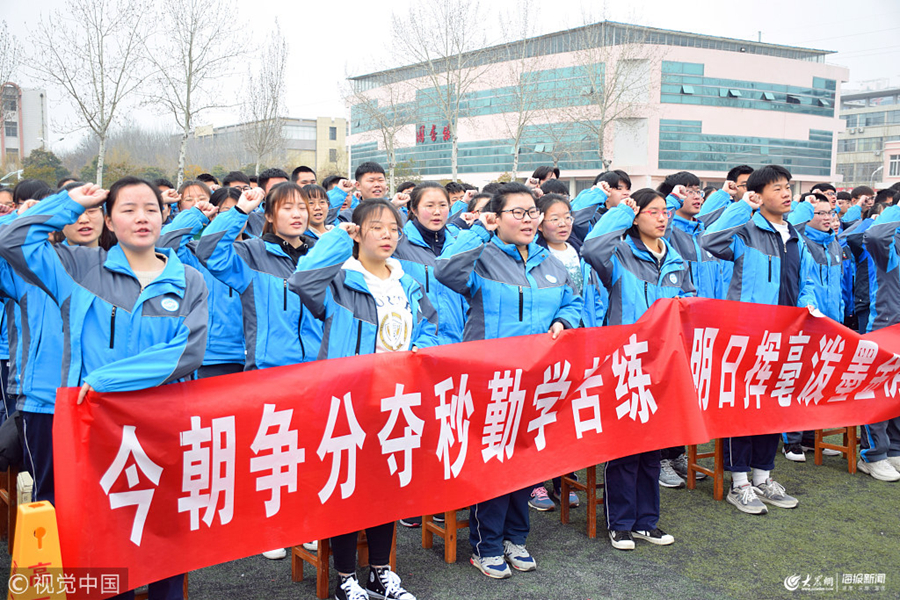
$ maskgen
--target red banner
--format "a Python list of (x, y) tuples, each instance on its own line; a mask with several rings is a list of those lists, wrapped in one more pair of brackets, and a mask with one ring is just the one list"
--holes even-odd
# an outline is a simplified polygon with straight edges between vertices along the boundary
[(862, 337), (828, 319), (813, 316), (803, 309), (691, 299), (657, 302), (637, 325), (566, 331), (554, 342), (549, 334), (460, 344), (412, 353), (361, 356), (218, 377), (132, 393), (99, 394), (77, 407), (75, 388), (59, 391), (54, 429), (57, 512), (66, 568), (128, 567), (130, 587), (267, 550), (331, 536), (406, 517), (462, 507), (618, 456), (721, 437), (877, 422), (900, 414), (900, 326)]

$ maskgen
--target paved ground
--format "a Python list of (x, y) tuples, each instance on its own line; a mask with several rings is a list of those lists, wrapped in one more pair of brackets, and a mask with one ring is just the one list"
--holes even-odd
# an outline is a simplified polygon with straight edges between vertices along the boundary
[[(881, 598), (900, 598), (900, 484), (881, 483), (864, 474), (848, 475), (844, 459), (826, 458), (823, 466), (815, 467), (810, 454), (808, 464), (794, 464), (777, 457), (775, 476), (801, 502), (797, 510), (772, 509), (766, 517), (740, 514), (729, 503), (713, 501), (711, 481), (700, 482), (696, 491), (662, 489), (661, 527), (676, 537), (675, 545), (660, 548), (639, 541), (635, 552), (613, 551), (603, 529), (602, 508), (597, 539), (586, 538), (584, 508), (574, 509), (571, 525), (560, 525), (558, 511), (532, 514), (532, 531), (527, 545), (539, 564), (537, 573), (514, 573), (512, 579), (497, 581), (484, 577), (468, 563), (469, 549), (465, 531), (458, 545), (460, 559), (453, 565), (443, 563), (443, 544), (438, 538), (432, 550), (421, 549), (421, 530), (401, 528), (398, 534), (398, 569), (406, 587), (420, 599), (591, 599), (676, 599)], [(291, 583), (289, 561), (268, 561), (259, 555), (190, 573), (190, 599), (315, 599), (314, 572), (307, 566), (307, 579), (301, 583)], [(885, 590), (866, 589), (862, 583), (847, 589), (841, 584), (844, 575), (885, 575)], [(810, 575), (809, 588), (818, 576), (835, 578), (836, 591), (803, 591), (803, 582)], [(800, 575), (799, 590), (791, 592), (785, 586), (785, 578)], [(0, 559), (8, 566), (5, 544)]]

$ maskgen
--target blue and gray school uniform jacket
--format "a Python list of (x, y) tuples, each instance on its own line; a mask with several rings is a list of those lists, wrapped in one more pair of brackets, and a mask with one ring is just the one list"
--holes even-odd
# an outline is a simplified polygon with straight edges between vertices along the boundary
[(790, 237), (785, 245), (781, 236), (759, 211), (755, 213), (748, 203), (742, 200), (731, 204), (701, 238), (701, 243), (705, 250), (724, 261), (734, 262), (734, 270), (726, 296), (728, 300), (787, 306), (815, 306), (814, 284), (809, 276), (812, 258), (796, 230), (788, 223)]
[[(697, 295), (704, 298), (724, 299), (724, 288), (720, 261), (701, 247), (700, 238), (707, 228), (701, 220), (689, 220), (673, 212), (666, 233), (666, 239), (676, 251), (689, 266), (689, 274)], [(682, 201), (671, 193), (666, 200), (668, 210), (676, 211), (682, 207)]]
[(796, 228), (798, 233), (802, 236), (813, 260), (810, 265), (811, 271), (810, 275), (815, 287), (816, 305), (823, 314), (840, 323), (843, 321), (844, 309), (841, 284), (843, 264), (843, 252), (834, 234), (820, 231), (802, 223)]
[[(289, 279), (290, 287), (300, 298), (307, 310), (324, 322), (324, 331), (319, 355), (320, 359), (336, 358), (375, 353), (377, 340), (378, 320), (376, 300), (369, 289), (361, 272), (342, 268), (344, 263), (352, 257), (353, 243), (348, 233), (343, 228), (337, 228), (322, 237), (315, 247), (298, 261), (296, 270)], [(413, 325), (410, 341), (411, 347), (426, 348), (437, 344), (438, 316), (418, 282), (405, 272), (399, 279), (409, 302)]]
[(468, 210), (468, 202), (458, 200), (450, 207), (449, 216), (452, 217)]
[(0, 262), (0, 292), (12, 305), (14, 335), (11, 349), (14, 355), (11, 361), (10, 379), (15, 378), (15, 393), (18, 397), (16, 409), (34, 413), (54, 414), (56, 391), (61, 384), (61, 373), (63, 353), (63, 324), (59, 308), (43, 289), (28, 282), (14, 271), (7, 262)]
[(597, 278), (609, 292), (608, 306), (603, 323), (609, 325), (632, 324), (638, 320), (657, 299), (694, 296), (695, 290), (691, 280), (688, 266), (671, 244), (662, 238), (667, 250), (660, 263), (640, 240), (626, 234), (626, 230), (632, 226), (635, 216), (634, 210), (623, 203), (607, 212), (589, 234), (582, 249), (582, 258), (596, 273)]
[(813, 204), (804, 201), (800, 202), (793, 201), (792, 204), (792, 210), (787, 216), (786, 220), (792, 225), (796, 226), (809, 221), (814, 217), (815, 208)]
[(207, 342), (203, 365), (213, 365), (231, 363), (244, 363), (245, 355), (242, 310), (240, 294), (214, 277), (195, 255), (198, 243), (194, 238), (210, 221), (200, 210), (195, 207), (186, 211), (182, 211), (170, 224), (164, 227), (158, 245), (174, 249), (183, 263), (197, 269), (202, 275), (209, 291), (207, 302), (209, 316)]
[(845, 316), (850, 317), (855, 314), (854, 289), (854, 282), (856, 274), (856, 266), (853, 254), (848, 245), (846, 236), (844, 234), (849, 228), (842, 228), (842, 231), (836, 237), (841, 248), (842, 252), (842, 275), (841, 280), (842, 298)]
[(506, 244), (476, 221), (469, 230), (462, 231), (436, 262), (436, 275), (439, 281), (466, 298), (470, 306), (463, 337), (467, 341), (546, 333), (555, 322), (560, 322), (566, 329), (579, 326), (582, 308), (582, 299), (574, 290), (574, 286), (564, 265), (533, 240), (528, 247), (527, 262), (523, 260), (518, 248), (513, 244)]
[[(877, 289), (876, 268), (872, 258), (866, 247), (864, 238), (865, 232), (876, 222), (868, 218), (859, 221), (848, 229), (840, 236), (845, 240), (853, 258), (854, 269), (853, 292), (854, 313), (864, 318), (874, 304)], [(860, 326), (866, 327), (866, 331), (870, 331), (867, 323), (859, 323)]]
[(891, 206), (885, 210), (865, 233), (864, 238), (866, 248), (871, 256), (876, 270), (874, 297), (870, 310), (868, 332), (900, 323), (900, 206)]
[(860, 205), (856, 204), (848, 208), (847, 212), (841, 218), (841, 222), (849, 226), (862, 219), (862, 210)]
[[(435, 276), (435, 266), (437, 258), (423, 238), (421, 233), (412, 220), (403, 227), (403, 234), (394, 253), (394, 258), (399, 260), (405, 273), (411, 276), (422, 286), (432, 305), (437, 311), (439, 320), (437, 334), (439, 343), (444, 344), (461, 342), (469, 303), (460, 294), (450, 289), (437, 280)], [(444, 243), (442, 251), (450, 246), (455, 238), (449, 231), (445, 230)]]
[[(329, 200), (329, 210), (325, 220), (326, 225), (336, 225), (340, 222), (349, 222), (353, 210), (359, 205), (359, 200), (354, 194), (352, 198), (350, 208), (346, 211), (340, 211), (348, 194), (337, 185), (326, 193)], [(342, 217), (347, 212), (347, 218)]]
[(719, 189), (714, 192), (708, 197), (704, 201), (698, 214), (697, 219), (703, 222), (706, 227), (711, 226), (734, 201), (728, 192), (723, 189)]
[(9, 343), (7, 327), (7, 315), (6, 306), (9, 300), (0, 298), (0, 360), (7, 360), (10, 358), (9, 349)]
[(76, 221), (85, 209), (64, 192), (43, 200), (4, 228), (0, 234), (0, 255), (26, 280), (44, 290), (61, 309), (64, 337), (62, 367), (63, 386), (77, 387), (86, 382), (98, 392), (134, 391), (180, 380), (194, 372), (202, 363), (207, 331), (207, 289), (199, 272), (182, 264), (173, 250), (161, 248), (156, 250), (167, 258), (163, 273), (143, 289), (119, 245), (108, 250), (62, 245), (52, 246), (47, 240), (48, 234)]
[(608, 196), (600, 187), (582, 190), (571, 203), (571, 211), (573, 220), (571, 237), (576, 239), (581, 245), (592, 228), (607, 210), (606, 203)]
[[(322, 338), (322, 323), (303, 307), (298, 296), (289, 290), (288, 281), (295, 268), (295, 262), (279, 245), (260, 238), (236, 241), (248, 217), (236, 207), (218, 216), (203, 232), (195, 254), (209, 271), (225, 285), (234, 289), (241, 294), (244, 333), (246, 348), (245, 371), (306, 362), (316, 360)], [(311, 247), (315, 242), (307, 237), (305, 243)]]

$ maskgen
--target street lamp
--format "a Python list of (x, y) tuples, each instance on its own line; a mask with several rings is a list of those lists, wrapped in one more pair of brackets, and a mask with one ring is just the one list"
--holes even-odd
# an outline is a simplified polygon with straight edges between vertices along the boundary
[(884, 165), (880, 166), (872, 172), (870, 179), (870, 184), (873, 189), (874, 187), (874, 182), (875, 176), (879, 171), (883, 171), (883, 166)]
[(20, 181), (23, 173), (23, 170), (18, 170), (9, 173), (0, 179), (0, 183), (1, 183), (10, 177), (14, 175), (18, 176), (17, 177), (17, 181)]

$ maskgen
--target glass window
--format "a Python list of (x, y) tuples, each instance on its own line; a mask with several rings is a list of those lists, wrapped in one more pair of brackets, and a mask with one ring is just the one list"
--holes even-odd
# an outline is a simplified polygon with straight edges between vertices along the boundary
[(5, 121), (5, 137), (18, 137), (18, 124), (13, 121)]
[(889, 159), (889, 177), (900, 177), (900, 155), (891, 155)]
[(329, 149), (329, 162), (336, 163), (337, 161), (337, 149), (333, 148)]
[(728, 91), (728, 95), (729, 97), (738, 98), (742, 97), (742, 94), (740, 90), (736, 89), (729, 89)]
[(684, 94), (694, 94), (694, 87), (690, 85), (682, 85), (681, 89), (681, 93)]
[(874, 113), (870, 113), (865, 115), (865, 126), (879, 126), (885, 124), (885, 112), (876, 112)]
[(9, 112), (15, 112), (17, 109), (17, 103), (15, 99), (5, 99), (3, 102), (3, 110)]
[(788, 94), (786, 97), (786, 102), (790, 104), (801, 104), (801, 98), (795, 95)]
[(775, 99), (775, 95), (771, 92), (763, 92), (762, 95), (762, 99), (766, 101), (774, 101)]
[(838, 145), (837, 152), (852, 152), (856, 151), (856, 139), (847, 139), (843, 140), (839, 140)]
[(329, 139), (333, 141), (337, 140), (337, 127), (329, 127)]

